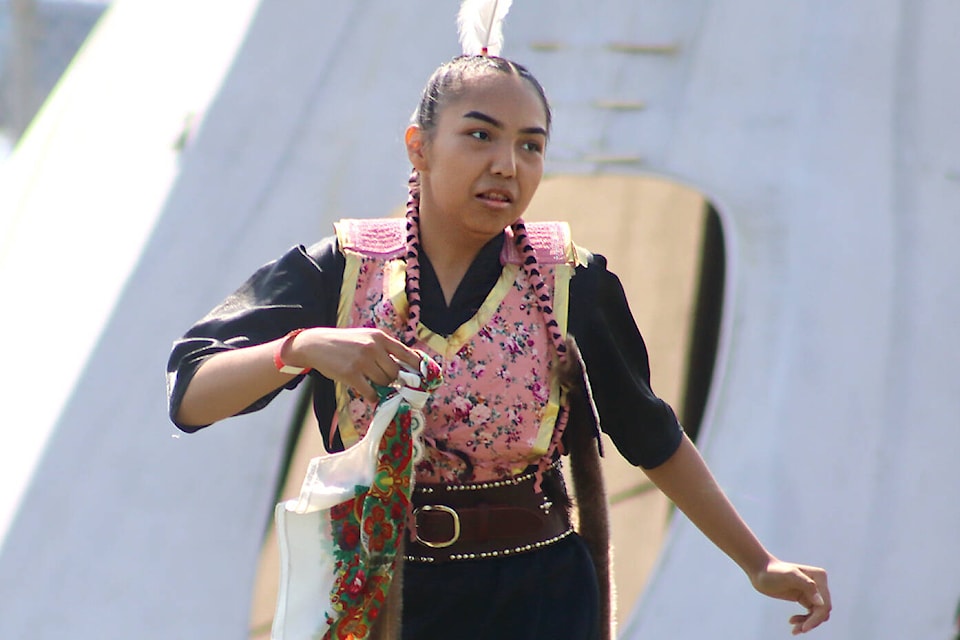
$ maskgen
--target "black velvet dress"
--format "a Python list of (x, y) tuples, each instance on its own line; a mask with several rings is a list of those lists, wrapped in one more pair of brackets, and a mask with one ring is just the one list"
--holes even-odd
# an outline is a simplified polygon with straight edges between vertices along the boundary
[[(524, 638), (532, 640), (585, 640), (598, 637), (598, 592), (595, 572), (582, 540), (574, 534), (553, 545), (523, 554), (501, 558), (433, 564), (405, 563), (403, 640)], [(628, 462), (650, 469), (667, 460), (679, 445), (683, 432), (672, 409), (652, 392), (646, 347), (630, 312), (618, 277), (607, 270), (605, 258), (594, 254), (585, 266), (578, 267), (571, 281), (568, 327), (582, 351), (602, 427)], [(175, 416), (187, 385), (204, 359), (220, 351), (269, 342), (298, 327), (335, 326), (344, 261), (332, 237), (309, 248), (297, 247), (262, 268), (174, 344), (167, 371), (170, 417)], [(504, 235), (493, 239), (475, 259), (448, 307), (427, 256), (421, 258), (422, 323), (438, 334), (449, 335), (474, 315), (501, 274), (499, 258)], [(314, 408), (326, 443), (335, 410), (334, 383), (312, 371), (315, 384)], [(246, 412), (262, 409), (280, 390), (247, 407)], [(301, 375), (286, 386), (293, 389), (304, 379)], [(202, 428), (176, 425), (187, 432)], [(333, 451), (343, 447), (335, 436)]]

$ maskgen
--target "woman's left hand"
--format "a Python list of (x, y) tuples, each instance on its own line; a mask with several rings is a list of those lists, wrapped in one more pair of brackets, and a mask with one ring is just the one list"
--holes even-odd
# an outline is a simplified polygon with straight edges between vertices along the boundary
[(764, 595), (783, 600), (797, 602), (807, 609), (807, 613), (792, 616), (789, 621), (793, 626), (793, 634), (797, 635), (809, 631), (829, 619), (832, 606), (827, 580), (827, 573), (823, 568), (795, 564), (774, 559), (762, 570), (750, 578), (755, 589)]

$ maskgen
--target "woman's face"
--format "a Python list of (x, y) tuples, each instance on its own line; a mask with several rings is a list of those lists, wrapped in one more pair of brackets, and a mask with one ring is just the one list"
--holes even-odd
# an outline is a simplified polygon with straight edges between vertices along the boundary
[(520, 217), (528, 206), (541, 180), (547, 136), (546, 112), (536, 90), (522, 77), (501, 73), (489, 73), (465, 80), (462, 93), (441, 106), (434, 131), (424, 132), (414, 126), (407, 130), (408, 155), (421, 177), (421, 225), (452, 241), (486, 242)]

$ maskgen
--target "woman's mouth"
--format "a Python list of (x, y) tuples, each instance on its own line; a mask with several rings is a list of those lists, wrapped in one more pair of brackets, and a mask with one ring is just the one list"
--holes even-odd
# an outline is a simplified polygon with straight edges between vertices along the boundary
[(493, 190), (479, 193), (476, 198), (491, 206), (500, 207), (508, 205), (512, 202), (511, 195), (503, 191)]

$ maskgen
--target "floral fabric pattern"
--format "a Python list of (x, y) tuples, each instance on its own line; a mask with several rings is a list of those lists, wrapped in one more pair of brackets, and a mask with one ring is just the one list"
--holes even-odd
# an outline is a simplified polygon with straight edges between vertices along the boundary
[[(434, 358), (442, 367), (444, 381), (424, 408), (425, 425), (425, 453), (416, 468), (416, 480), (431, 483), (478, 482), (512, 477), (543, 456), (547, 449), (560, 401), (555, 376), (551, 375), (554, 365), (553, 349), (524, 270), (505, 264), (500, 284), (496, 285), (476, 317), (446, 339), (420, 327), (420, 341), (414, 345)], [(397, 277), (402, 283), (403, 260), (361, 255), (348, 326), (375, 327), (399, 337), (406, 324), (405, 310), (397, 310), (406, 300), (397, 301)], [(375, 408), (354, 392), (346, 390), (340, 399), (341, 425), (347, 419), (358, 433), (363, 434)], [(544, 280), (551, 291), (555, 285), (555, 271), (552, 265), (540, 264)]]

